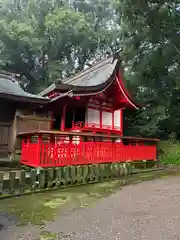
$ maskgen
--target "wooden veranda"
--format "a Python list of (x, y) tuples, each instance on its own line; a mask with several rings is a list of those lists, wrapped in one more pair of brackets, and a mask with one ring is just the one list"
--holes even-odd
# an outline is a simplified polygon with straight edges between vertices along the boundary
[(160, 140), (156, 139), (129, 137), (113, 135), (99, 134), (76, 132), (44, 131), (35, 131), (33, 132), (28, 132), (20, 133), (19, 135), (22, 139), (22, 146), (21, 163), (33, 167), (55, 167), (73, 165), (80, 165), (104, 163), (123, 162), (130, 162), (137, 161), (150, 160), (155, 161), (157, 156), (156, 153), (156, 143)]

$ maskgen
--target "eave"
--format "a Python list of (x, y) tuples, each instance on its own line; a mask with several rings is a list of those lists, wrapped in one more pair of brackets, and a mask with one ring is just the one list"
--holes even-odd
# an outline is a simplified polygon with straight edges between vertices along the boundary
[[(67, 80), (63, 83), (61, 82), (57, 82), (53, 84), (42, 92), (39, 94), (42, 96), (48, 96), (51, 98), (51, 102), (59, 99), (60, 98), (69, 96), (69, 93), (71, 93), (70, 97), (75, 96), (91, 96), (100, 94), (108, 89), (112, 84), (118, 80), (118, 84), (122, 94), (127, 101), (129, 106), (138, 110), (140, 106), (134, 101), (127, 91), (124, 85), (124, 81), (125, 81), (122, 67), (120, 58), (115, 58), (111, 57), (100, 62), (86, 70), (83, 71), (71, 78)], [(58, 95), (53, 96), (54, 92)]]
[(41, 104), (46, 104), (50, 102), (50, 99), (48, 98), (41, 98), (31, 97), (17, 96), (12, 94), (0, 93), (0, 97), (1, 99), (5, 99), (13, 101), (26, 103)]

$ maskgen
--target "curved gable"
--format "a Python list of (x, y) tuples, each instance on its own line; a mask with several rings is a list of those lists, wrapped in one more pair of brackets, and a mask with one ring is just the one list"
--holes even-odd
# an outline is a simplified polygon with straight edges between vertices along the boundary
[(127, 105), (133, 108), (138, 109), (139, 107), (132, 99), (124, 85), (124, 76), (120, 58), (119, 57), (113, 58), (115, 57), (111, 57), (104, 60), (85, 70), (70, 78), (63, 82), (61, 81), (53, 84), (42, 92), (39, 94), (42, 96), (48, 96), (51, 98), (55, 98), (53, 101), (58, 99), (69, 95), (71, 96), (87, 96), (96, 95), (108, 90), (113, 84), (113, 83), (117, 83), (120, 90), (120, 93)]

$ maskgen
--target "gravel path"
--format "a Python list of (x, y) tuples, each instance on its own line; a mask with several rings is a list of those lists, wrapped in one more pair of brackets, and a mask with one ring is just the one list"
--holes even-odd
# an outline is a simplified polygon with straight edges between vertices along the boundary
[[(41, 230), (50, 231), (56, 233), (62, 232), (61, 237), (56, 239), (73, 240), (155, 240), (180, 240), (180, 177), (169, 177), (169, 178), (127, 186), (117, 192), (109, 197), (102, 200), (97, 204), (95, 206), (84, 209), (78, 210), (58, 219), (53, 223), (48, 223), (45, 229), (39, 229), (30, 226), (29, 228), (25, 227), (18, 228), (12, 225), (5, 229), (0, 229), (0, 239), (5, 240), (15, 240), (22, 239), (29, 240), (31, 239), (36, 240)], [(4, 220), (7, 225), (10, 221), (4, 215)]]

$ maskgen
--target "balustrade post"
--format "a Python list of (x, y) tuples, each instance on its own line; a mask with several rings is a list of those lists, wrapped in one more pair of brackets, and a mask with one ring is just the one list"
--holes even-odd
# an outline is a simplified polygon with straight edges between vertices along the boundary
[(66, 113), (66, 109), (67, 105), (64, 105), (62, 113), (61, 126), (61, 131), (64, 131), (65, 129), (65, 123)]
[(42, 139), (42, 135), (40, 134), (38, 134), (37, 144), (36, 157), (35, 163), (37, 167), (41, 165), (41, 153)]

